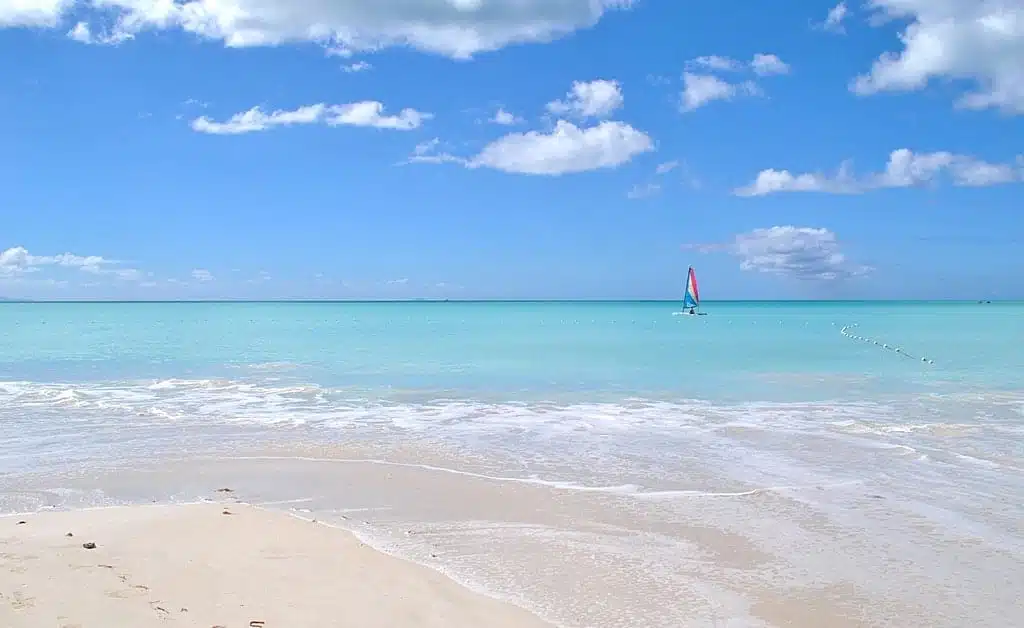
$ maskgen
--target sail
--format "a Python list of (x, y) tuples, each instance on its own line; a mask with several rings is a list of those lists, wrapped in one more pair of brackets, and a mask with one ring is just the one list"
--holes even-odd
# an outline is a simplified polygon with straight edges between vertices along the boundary
[(698, 287), (694, 270), (691, 266), (688, 271), (685, 293), (684, 292), (683, 305), (684, 309), (699, 307), (699, 300), (700, 302)]

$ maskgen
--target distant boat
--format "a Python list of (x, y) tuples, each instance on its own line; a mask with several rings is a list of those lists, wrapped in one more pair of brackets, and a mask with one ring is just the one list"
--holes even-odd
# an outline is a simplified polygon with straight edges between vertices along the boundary
[(695, 272), (692, 266), (688, 268), (686, 286), (683, 298), (683, 309), (682, 314), (691, 315), (705, 315), (705, 313), (698, 311), (700, 307), (700, 297)]

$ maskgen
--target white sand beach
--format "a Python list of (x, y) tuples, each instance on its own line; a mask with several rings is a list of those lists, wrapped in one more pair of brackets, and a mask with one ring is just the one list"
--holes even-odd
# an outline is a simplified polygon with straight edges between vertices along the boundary
[(0, 626), (7, 628), (88, 628), (174, 626), (240, 628), (351, 627), (540, 628), (548, 625), (526, 611), (461, 587), (436, 571), (375, 551), (346, 531), (277, 512), (237, 503), (205, 503), (182, 505), (133, 506), (0, 517)]

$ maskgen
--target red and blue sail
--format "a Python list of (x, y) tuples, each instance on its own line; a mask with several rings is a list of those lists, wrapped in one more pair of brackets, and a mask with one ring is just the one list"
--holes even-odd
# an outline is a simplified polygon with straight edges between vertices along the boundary
[(700, 299), (697, 282), (694, 269), (689, 267), (683, 301), (683, 309), (698, 308)]

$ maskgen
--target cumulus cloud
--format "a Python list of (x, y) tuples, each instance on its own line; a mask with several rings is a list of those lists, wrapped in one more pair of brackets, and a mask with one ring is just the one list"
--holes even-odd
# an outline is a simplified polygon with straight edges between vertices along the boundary
[(537, 131), (509, 134), (489, 144), (478, 154), (465, 164), (471, 168), (485, 167), (512, 173), (539, 175), (559, 175), (620, 166), (640, 154), (654, 150), (654, 142), (648, 135), (623, 122), (605, 121), (590, 127), (579, 127), (567, 121), (558, 121), (554, 129), (548, 133)]
[(933, 80), (952, 79), (971, 83), (974, 89), (959, 97), (956, 105), (971, 109), (997, 108), (1011, 114), (1024, 115), (1024, 0), (870, 0), (869, 6), (877, 11), (877, 21), (898, 20), (909, 22), (900, 34), (901, 50), (883, 53), (873, 64), (869, 72), (857, 77), (850, 86), (855, 93), (865, 95), (886, 91), (916, 91), (924, 88)]
[(654, 150), (654, 142), (648, 135), (622, 122), (606, 121), (590, 127), (579, 127), (567, 121), (559, 121), (551, 132), (534, 131), (508, 134), (486, 145), (477, 155), (467, 158), (457, 156), (443, 150), (441, 142), (437, 138), (418, 144), (406, 163), (455, 163), (471, 169), (487, 168), (518, 174), (555, 176), (620, 166), (639, 154)]
[(81, 43), (93, 45), (115, 45), (133, 38), (133, 35), (122, 32), (117, 32), (97, 35), (93, 33), (87, 22), (78, 22), (67, 34), (68, 37)]
[(738, 196), (760, 196), (783, 192), (815, 192), (839, 194), (856, 194), (876, 189), (912, 187), (936, 182), (945, 176), (956, 186), (979, 187), (1020, 182), (1024, 181), (1024, 156), (1019, 156), (1014, 163), (990, 163), (974, 157), (947, 152), (917, 153), (903, 147), (892, 152), (883, 171), (858, 177), (853, 174), (849, 162), (843, 163), (834, 175), (819, 172), (795, 174), (787, 170), (766, 169), (761, 171), (752, 183), (733, 191)]
[(842, 251), (835, 233), (825, 228), (799, 227), (788, 225), (757, 229), (736, 235), (732, 241), (722, 244), (696, 244), (683, 247), (705, 253), (719, 251), (727, 252), (737, 258), (743, 270), (790, 277), (801, 280), (833, 281), (869, 273), (871, 268), (850, 261)]
[(738, 83), (731, 83), (713, 75), (684, 72), (683, 77), (684, 86), (681, 96), (681, 111), (686, 112), (692, 112), (715, 101), (730, 101), (741, 95), (758, 95), (762, 93), (759, 87), (751, 81), (745, 81)]
[(759, 54), (754, 54), (754, 57), (750, 64), (752, 71), (759, 76), (784, 75), (790, 72), (790, 66), (774, 54)]
[(191, 124), (192, 129), (198, 132), (222, 135), (234, 135), (268, 130), (277, 127), (299, 125), (324, 124), (331, 126), (355, 126), (397, 130), (410, 130), (418, 128), (433, 115), (408, 108), (404, 109), (395, 115), (384, 115), (385, 105), (376, 101), (363, 101), (341, 105), (328, 105), (321, 103), (299, 107), (293, 110), (278, 110), (268, 113), (256, 106), (244, 112), (235, 114), (225, 121), (217, 122), (206, 116), (194, 119)]
[(523, 119), (507, 111), (503, 108), (499, 108), (490, 122), (504, 126), (510, 126), (524, 122)]
[(631, 8), (635, 0), (423, 0), (330, 0), (162, 0), (9, 0), (0, 4), (0, 25), (54, 27), (72, 14), (92, 28), (95, 24), (107, 25), (103, 37), (129, 37), (150, 30), (179, 30), (233, 47), (278, 45), (293, 42), (315, 42), (346, 51), (371, 51), (392, 46), (404, 46), (464, 60), (479, 52), (496, 50), (515, 43), (546, 42), (595, 25), (608, 11)]
[(0, 3), (0, 27), (55, 27), (59, 24), (64, 13), (74, 5), (76, 0), (5, 0)]
[(208, 270), (204, 269), (194, 269), (191, 273), (192, 278), (197, 281), (202, 282), (211, 282), (215, 280), (215, 276)]
[[(470, 169), (488, 168), (510, 173), (554, 176), (616, 167), (628, 162), (638, 155), (655, 149), (654, 141), (645, 133), (623, 122), (606, 120), (588, 125), (579, 125), (559, 119), (549, 131), (534, 130), (507, 134), (487, 144), (473, 157), (460, 157), (444, 151), (438, 138), (418, 144), (406, 163), (456, 163)], [(602, 118), (622, 106), (623, 98), (618, 82), (599, 80), (588, 83), (576, 82), (564, 100), (547, 104), (549, 112), (571, 113), (583, 118)]]
[(137, 269), (124, 267), (120, 262), (99, 256), (83, 256), (67, 253), (49, 256), (32, 255), (25, 247), (15, 246), (0, 252), (0, 277), (10, 278), (39, 272), (48, 267), (57, 268), (75, 269), (95, 275), (106, 275), (125, 280), (137, 280), (143, 276)]
[(575, 81), (564, 99), (550, 102), (545, 106), (550, 113), (557, 115), (569, 114), (585, 118), (602, 118), (606, 117), (623, 106), (624, 99), (619, 82), (601, 79), (588, 82)]

